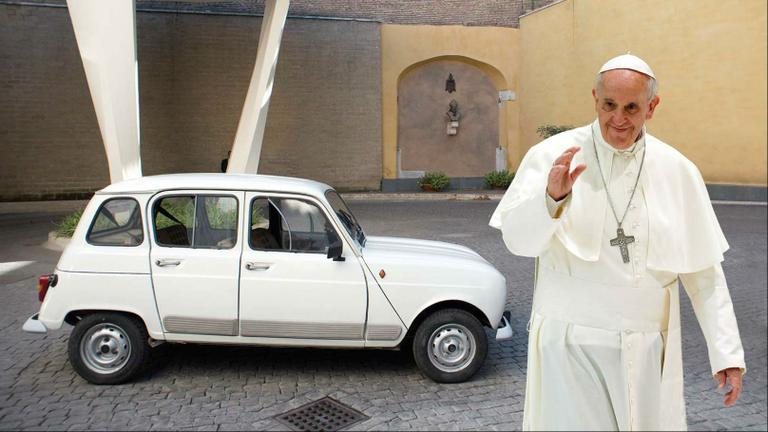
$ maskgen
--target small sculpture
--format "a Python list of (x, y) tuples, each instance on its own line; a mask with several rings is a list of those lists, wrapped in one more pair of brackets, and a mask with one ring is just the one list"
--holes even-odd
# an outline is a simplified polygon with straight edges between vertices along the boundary
[(451, 72), (450, 74), (449, 72), (449, 76), (445, 84), (445, 90), (449, 93), (455, 92), (456, 90), (456, 84), (454, 79)]
[(459, 120), (461, 115), (458, 111), (458, 104), (455, 99), (450, 101), (449, 105), (449, 109), (446, 115), (448, 120), (447, 129), (447, 135), (456, 135), (459, 124)]
[(449, 104), (449, 109), (445, 116), (447, 116), (449, 121), (453, 122), (457, 122), (460, 118), (460, 114), (458, 111), (458, 104), (456, 100), (451, 100)]

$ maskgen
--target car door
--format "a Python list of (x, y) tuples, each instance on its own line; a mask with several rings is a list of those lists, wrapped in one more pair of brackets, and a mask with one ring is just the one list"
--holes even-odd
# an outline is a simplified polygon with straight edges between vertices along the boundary
[(316, 199), (299, 195), (247, 193), (246, 197), (248, 221), (241, 266), (240, 299), (241, 335), (245, 337), (283, 339), (284, 343), (297, 343), (301, 340), (325, 341), (310, 344), (327, 345), (361, 346), (364, 335), (367, 303), (366, 280), (360, 263), (348, 244), (343, 245), (344, 260), (334, 260), (327, 257), (328, 245), (342, 240), (334, 220), (330, 218), (323, 205)]
[(152, 235), (151, 263), (153, 284), (159, 313), (165, 333), (228, 336), (236, 336), (238, 329), (238, 287), (240, 255), (243, 236), (238, 227), (243, 226), (242, 202), (244, 193), (224, 191), (172, 191), (157, 195), (149, 203), (149, 215)]

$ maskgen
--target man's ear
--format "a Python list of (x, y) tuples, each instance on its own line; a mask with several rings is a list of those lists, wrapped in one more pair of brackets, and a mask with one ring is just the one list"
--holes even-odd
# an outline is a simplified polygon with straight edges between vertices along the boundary
[(655, 111), (656, 106), (659, 104), (660, 100), (659, 96), (657, 95), (653, 97), (653, 98), (649, 103), (649, 110), (646, 115), (646, 120), (650, 120), (652, 118)]
[(594, 101), (594, 108), (597, 113), (598, 107), (598, 97), (597, 92), (595, 88), (593, 88), (592, 91), (592, 93)]

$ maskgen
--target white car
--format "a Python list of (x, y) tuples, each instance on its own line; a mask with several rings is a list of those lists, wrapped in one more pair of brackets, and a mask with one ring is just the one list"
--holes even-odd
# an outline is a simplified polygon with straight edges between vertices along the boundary
[(113, 184), (94, 194), (52, 275), (42, 276), (37, 283), (41, 309), (24, 323), (24, 331), (42, 333), (60, 328), (64, 322), (75, 326), (68, 341), (71, 366), (85, 379), (95, 384), (117, 384), (135, 377), (147, 363), (152, 346), (166, 342), (353, 348), (412, 348), (416, 363), (428, 377), (439, 382), (462, 382), (478, 371), (487, 354), (486, 327), (496, 330), (496, 339), (510, 339), (512, 332), (504, 307), (507, 295), (505, 279), (489, 262), (467, 247), (442, 242), (367, 236), (339, 194), (327, 185), (309, 180), (273, 176), (226, 174), (177, 174), (145, 177)]

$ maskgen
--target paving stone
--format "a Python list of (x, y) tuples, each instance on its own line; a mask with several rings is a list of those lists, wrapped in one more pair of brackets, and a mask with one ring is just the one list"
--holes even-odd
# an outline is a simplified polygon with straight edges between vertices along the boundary
[[(371, 417), (350, 430), (513, 430), (521, 428), (524, 395), (527, 339), (526, 326), (531, 303), (532, 260), (510, 256), (496, 231), (484, 225), (496, 202), (468, 202), (392, 203), (356, 201), (349, 203), (368, 233), (458, 242), (477, 250), (507, 277), (509, 293), (507, 306), (513, 313), (514, 339), (500, 343), (490, 340), (487, 363), (473, 380), (459, 384), (437, 384), (425, 378), (403, 352), (376, 350), (307, 350), (294, 348), (224, 347), (167, 344), (161, 347), (163, 359), (152, 372), (130, 383), (118, 386), (93, 386), (75, 375), (66, 357), (70, 326), (43, 336), (27, 334), (19, 330), (25, 319), (40, 307), (34, 292), (35, 276), (0, 286), (4, 301), (0, 303), (0, 430), (289, 430), (272, 417), (311, 401), (330, 395)], [(735, 407), (723, 408), (721, 394), (715, 392), (704, 342), (686, 295), (681, 296), (685, 377), (689, 430), (766, 430), (766, 422), (766, 277), (766, 207), (736, 206), (715, 206), (731, 247), (724, 264), (747, 355), (748, 369), (743, 397)], [(41, 275), (54, 267), (59, 255), (13, 240), (19, 229), (39, 236), (41, 244), (50, 229), (47, 221), (27, 226), (25, 216), (18, 216), (20, 222), (8, 225), (0, 218), (0, 261), (37, 260), (32, 269)]]

